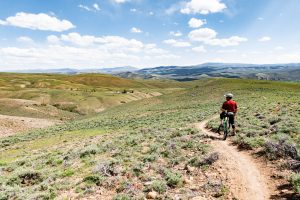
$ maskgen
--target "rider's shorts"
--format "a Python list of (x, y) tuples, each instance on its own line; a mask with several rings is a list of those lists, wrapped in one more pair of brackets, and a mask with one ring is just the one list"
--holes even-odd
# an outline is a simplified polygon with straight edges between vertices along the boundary
[(220, 119), (223, 119), (228, 116), (229, 118), (229, 124), (233, 125), (232, 126), (232, 128), (235, 128), (235, 119), (234, 114), (229, 113), (229, 114), (225, 112), (222, 112), (220, 115)]

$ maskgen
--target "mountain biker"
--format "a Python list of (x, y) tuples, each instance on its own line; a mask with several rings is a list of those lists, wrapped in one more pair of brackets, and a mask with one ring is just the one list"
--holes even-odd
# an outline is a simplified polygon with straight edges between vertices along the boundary
[[(232, 133), (233, 137), (236, 134), (235, 119), (237, 112), (237, 108), (238, 108), (237, 104), (233, 99), (232, 101), (233, 95), (234, 94), (229, 93), (225, 95), (226, 100), (223, 104), (221, 108), (220, 119), (221, 119), (221, 123), (220, 127), (221, 127), (223, 123), (223, 119), (227, 116), (229, 117), (229, 125), (231, 125), (233, 130)], [(220, 131), (219, 129), (218, 132)]]

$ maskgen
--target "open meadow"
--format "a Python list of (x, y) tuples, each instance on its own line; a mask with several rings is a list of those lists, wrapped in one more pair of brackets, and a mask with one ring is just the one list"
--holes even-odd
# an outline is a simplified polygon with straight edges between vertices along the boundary
[[(56, 125), (41, 129), (37, 129), (0, 138), (0, 199), (123, 199), (194, 199), (198, 198), (211, 199), (217, 198), (232, 199), (235, 195), (225, 176), (220, 173), (219, 164), (220, 156), (215, 150), (210, 138), (194, 125), (217, 114), (226, 92), (234, 93), (239, 106), (238, 123), (238, 134), (229, 140), (241, 150), (249, 152), (255, 157), (273, 166), (277, 174), (273, 174), (272, 180), (288, 186), (283, 195), (280, 189), (274, 193), (274, 199), (287, 195), (298, 198), (296, 193), (300, 194), (300, 162), (299, 158), (300, 140), (300, 87), (299, 83), (293, 83), (232, 79), (209, 79), (190, 82), (129, 80), (110, 77), (111, 82), (107, 85), (94, 80), (102, 75), (56, 76), (54, 80), (52, 75), (40, 82), (41, 75), (17, 75), (9, 77), (1, 74), (1, 97), (6, 97), (1, 106), (1, 114), (26, 117), (31, 116), (61, 121)], [(19, 99), (36, 102), (25, 106), (14, 106), (8, 109), (9, 104), (3, 103)], [(212, 120), (206, 125), (214, 131), (218, 125), (218, 120)], [(28, 107), (35, 107), (39, 112), (27, 111)], [(73, 105), (72, 110), (62, 105)], [(61, 116), (65, 117), (62, 121)]]

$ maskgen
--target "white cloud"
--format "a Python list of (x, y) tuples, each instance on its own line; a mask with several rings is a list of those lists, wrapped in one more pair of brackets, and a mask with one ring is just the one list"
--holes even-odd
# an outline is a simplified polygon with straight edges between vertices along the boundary
[(209, 40), (215, 38), (217, 36), (217, 32), (215, 30), (208, 28), (199, 28), (201, 29), (194, 30), (189, 33), (188, 37), (193, 41), (199, 41), (201, 42)]
[(62, 41), (71, 43), (76, 45), (83, 46), (89, 46), (94, 44), (97, 40), (97, 38), (93, 36), (88, 35), (82, 36), (78, 33), (73, 33), (75, 32), (65, 35), (61, 35), (61, 36), (60, 40)]
[(30, 37), (24, 36), (20, 36), (22, 37), (18, 37), (17, 40), (18, 42), (27, 43), (33, 43), (34, 42)]
[(204, 53), (208, 51), (203, 47), (205, 46), (200, 46), (192, 48), (192, 50), (198, 53)]
[(274, 50), (279, 51), (286, 49), (285, 48), (281, 46), (278, 46), (274, 48), (276, 49)]
[(48, 36), (47, 37), (47, 42), (51, 44), (56, 44), (60, 43), (60, 39), (56, 36), (54, 35), (50, 35)]
[(112, 0), (112, 2), (119, 4), (121, 4), (127, 2), (129, 0)]
[(96, 3), (94, 3), (93, 6), (95, 10), (100, 11), (101, 10), (99, 5)]
[(205, 14), (221, 12), (226, 8), (226, 5), (223, 3), (221, 3), (221, 0), (191, 0), (191, 1), (186, 3), (184, 7), (179, 11), (184, 14), (202, 14), (207, 15)]
[(97, 12), (101, 10), (100, 6), (96, 3), (95, 3), (90, 7), (86, 5), (79, 4), (78, 7), (85, 10), (93, 12)]
[(117, 36), (106, 36), (98, 37), (90, 35), (82, 35), (75, 33), (63, 34), (59, 37), (52, 35), (48, 36), (47, 39), (48, 43), (53, 44), (65, 44), (77, 46), (81, 48), (89, 48), (93, 49), (94, 48), (101, 49), (107, 52), (107, 51), (127, 53), (138, 53), (142, 52), (150, 54), (154, 54), (169, 53), (162, 49), (156, 47), (156, 44), (144, 44), (140, 41), (133, 39), (127, 39), (123, 37)]
[(235, 49), (220, 49), (222, 50), (218, 50), (217, 53), (227, 54), (230, 53), (235, 53), (238, 51)]
[(191, 18), (188, 23), (191, 28), (198, 28), (205, 24), (206, 24), (206, 20), (197, 19), (195, 18)]
[(176, 31), (172, 31), (171, 30), (170, 35), (177, 37), (183, 36), (181, 35), (183, 34), (179, 31), (178, 31), (174, 32)]
[(257, 41), (263, 42), (267, 42), (271, 40), (271, 37), (265, 36), (261, 38)]
[(179, 41), (172, 39), (168, 39), (170, 40), (164, 40), (163, 42), (166, 44), (168, 44), (174, 47), (190, 47), (191, 45), (189, 42)]
[(52, 31), (60, 32), (75, 28), (75, 27), (70, 21), (66, 20), (60, 20), (53, 16), (49, 16), (49, 15), (43, 13), (35, 14), (20, 12), (14, 16), (8, 17), (5, 21), (1, 20), (0, 24), (3, 25), (9, 26), (13, 26), (35, 30)]
[(137, 12), (137, 9), (133, 8), (132, 9), (131, 7), (130, 12)]
[(154, 14), (155, 13), (151, 11), (150, 10), (149, 15), (153, 16)]
[(92, 11), (93, 10), (89, 7), (81, 4), (79, 4), (78, 7), (84, 9), (88, 11)]
[[(146, 44), (136, 39), (128, 39), (123, 37), (110, 35), (104, 36), (82, 35), (78, 33), (71, 33), (69, 34), (62, 34), (58, 36), (54, 35), (49, 35), (47, 38), (48, 43), (44, 44), (37, 44), (33, 47), (29, 48), (11, 47), (0, 48), (0, 55), (1, 61), (0, 68), (20, 69), (20, 67), (29, 68), (47, 68), (69, 66), (76, 68), (103, 67), (103, 66), (108, 67), (128, 65), (135, 66), (142, 66), (165, 65), (171, 62), (175, 64), (175, 59), (180, 57), (171, 53), (167, 50), (159, 48), (155, 43)], [(151, 58), (151, 62), (145, 60), (146, 57)]]
[(7, 22), (2, 20), (0, 20), (0, 25), (7, 25)]
[(143, 31), (141, 29), (134, 27), (133, 26), (130, 30), (131, 33), (142, 33)]
[(245, 42), (249, 40), (248, 39), (243, 37), (238, 36), (234, 36), (227, 38), (217, 38), (217, 33), (215, 30), (207, 28), (199, 28), (201, 29), (197, 29), (190, 32), (188, 36), (191, 39), (189, 40), (195, 41), (202, 42), (209, 45), (216, 46), (226, 47), (229, 46), (236, 46), (240, 44), (241, 42)]
[(248, 39), (243, 37), (236, 36), (232, 36), (232, 37), (221, 39), (215, 38), (205, 41), (205, 43), (213, 46), (219, 46), (223, 47), (232, 46), (238, 46), (241, 42), (245, 42), (249, 40)]
[(263, 21), (265, 19), (263, 17), (259, 17), (257, 18), (259, 21)]

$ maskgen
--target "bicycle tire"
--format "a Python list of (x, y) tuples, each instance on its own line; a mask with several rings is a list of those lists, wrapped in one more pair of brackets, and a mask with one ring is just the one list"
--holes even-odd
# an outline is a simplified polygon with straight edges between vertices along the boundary
[(228, 135), (228, 131), (226, 130), (224, 130), (224, 133), (223, 140), (226, 140)]

